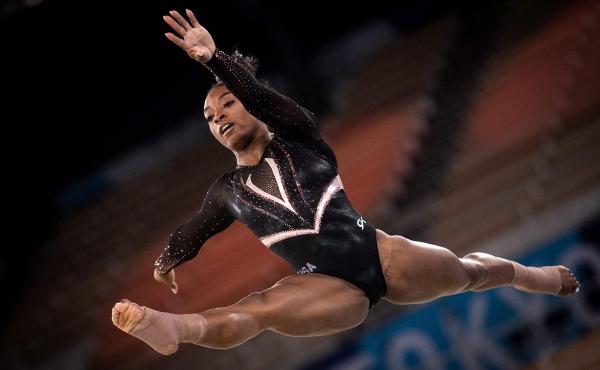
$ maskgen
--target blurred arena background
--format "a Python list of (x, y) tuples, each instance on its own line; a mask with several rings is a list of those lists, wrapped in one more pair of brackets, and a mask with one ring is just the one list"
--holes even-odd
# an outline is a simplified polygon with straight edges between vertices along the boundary
[[(2, 2), (0, 21), (4, 74), (5, 171), (8, 229), (0, 266), (5, 289), (2, 310), (2, 369), (600, 369), (600, 1), (510, 0), (477, 3), (444, 1), (340, 3), (233, 0), (226, 2), (161, 1), (145, 3), (14, 0)], [(266, 332), (236, 348), (222, 352), (184, 344), (175, 355), (166, 358), (112, 326), (110, 309), (122, 297), (159, 310), (182, 314), (230, 304), (252, 291), (265, 289), (291, 271), (283, 261), (268, 251), (239, 222), (207, 242), (197, 257), (177, 269), (178, 296), (152, 279), (153, 260), (161, 253), (171, 231), (197, 211), (213, 178), (234, 166), (234, 158), (212, 138), (200, 111), (212, 76), (163, 37), (168, 28), (160, 17), (169, 10), (191, 8), (224, 50), (240, 49), (261, 59), (260, 76), (316, 113), (340, 164), (340, 173), (352, 204), (373, 223), (386, 232), (445, 246), (460, 256), (478, 250), (535, 264), (566, 264), (574, 270), (582, 283), (581, 293), (565, 299), (529, 295), (505, 288), (478, 294), (465, 294), (406, 308), (380, 302), (360, 327), (332, 336), (296, 339)]]

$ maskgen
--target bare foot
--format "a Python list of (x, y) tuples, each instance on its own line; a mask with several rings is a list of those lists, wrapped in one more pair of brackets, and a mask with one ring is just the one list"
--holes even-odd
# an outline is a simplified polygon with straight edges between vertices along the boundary
[(173, 320), (173, 314), (165, 313), (153, 310), (147, 307), (142, 307), (137, 304), (126, 299), (124, 299), (115, 304), (112, 310), (112, 320), (115, 326), (150, 345), (156, 351), (164, 355), (169, 355), (177, 351), (178, 347), (177, 333), (175, 332)]
[(125, 332), (129, 333), (144, 316), (145, 313), (143, 308), (138, 305), (137, 304), (126, 299), (123, 299), (122, 301), (115, 304), (112, 310), (112, 320), (114, 325)]
[(573, 294), (579, 291), (580, 285), (573, 273), (566, 267), (561, 265), (562, 266), (556, 266), (560, 272), (562, 287), (557, 296), (565, 296)]

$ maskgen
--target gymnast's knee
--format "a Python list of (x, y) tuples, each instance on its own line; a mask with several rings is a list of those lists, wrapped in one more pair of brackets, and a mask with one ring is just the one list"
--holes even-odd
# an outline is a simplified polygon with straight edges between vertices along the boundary
[(224, 308), (206, 316), (209, 324), (210, 344), (212, 348), (226, 349), (234, 347), (255, 336), (263, 330), (262, 315), (258, 303), (263, 300), (262, 293), (253, 293), (246, 297), (244, 302), (247, 306), (230, 307)]
[(210, 342), (205, 343), (213, 348), (222, 349), (228, 349), (236, 346), (257, 335), (260, 331), (258, 323), (254, 316), (248, 313), (229, 312), (224, 314), (218, 319), (209, 321), (209, 332), (215, 333), (210, 336)]
[(469, 282), (463, 290), (475, 290), (486, 283), (488, 279), (489, 272), (486, 264), (481, 262), (485, 259), (485, 253), (476, 252), (465, 255), (462, 259), (463, 261), (463, 265), (467, 272)]
[(470, 253), (464, 256), (463, 259), (468, 259), (480, 262), (484, 260), (488, 256), (486, 253), (478, 252), (472, 252), (474, 253)]

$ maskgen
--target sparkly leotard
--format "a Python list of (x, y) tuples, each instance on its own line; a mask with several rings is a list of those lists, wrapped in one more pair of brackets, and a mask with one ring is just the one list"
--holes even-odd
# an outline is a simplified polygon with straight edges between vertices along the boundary
[(258, 164), (254, 166), (237, 165), (233, 171), (226, 173), (213, 182), (198, 213), (172, 233), (168, 245), (155, 263), (155, 268), (163, 274), (197, 254), (202, 244), (212, 236), (226, 228), (236, 219), (243, 223), (259, 238), (262, 243), (291, 264), (298, 274), (316, 272), (344, 279), (362, 289), (368, 297), (372, 307), (385, 294), (386, 286), (380, 263), (374, 225), (367, 221), (351, 206), (338, 173), (336, 156), (321, 135), (315, 116), (289, 98), (276, 92), (259, 82), (252, 74), (218, 49), (206, 65), (240, 101), (248, 112), (269, 126), (274, 132), (273, 138), (266, 148)]

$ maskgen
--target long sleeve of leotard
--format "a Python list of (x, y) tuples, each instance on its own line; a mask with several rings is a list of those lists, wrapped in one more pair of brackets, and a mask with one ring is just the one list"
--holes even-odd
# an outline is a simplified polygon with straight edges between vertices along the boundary
[(278, 134), (298, 140), (319, 140), (320, 132), (316, 118), (313, 113), (297, 104), (294, 100), (273, 90), (259, 81), (244, 67), (235, 61), (227, 53), (217, 49), (212, 57), (205, 65), (211, 72), (217, 76), (240, 101), (248, 112), (269, 126)]
[(224, 205), (223, 196), (223, 177), (221, 177), (213, 182), (206, 195), (199, 211), (185, 223), (176, 229), (170, 236), (168, 244), (162, 253), (155, 262), (154, 266), (157, 271), (162, 274), (166, 274), (170, 270), (184, 262), (195, 257), (203, 244), (211, 237), (231, 225), (234, 219), (227, 210)]

